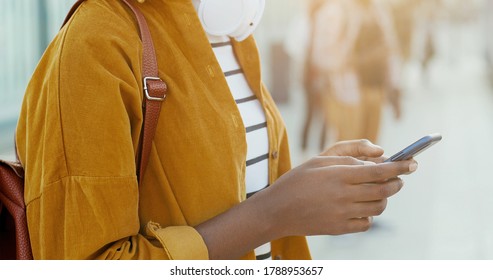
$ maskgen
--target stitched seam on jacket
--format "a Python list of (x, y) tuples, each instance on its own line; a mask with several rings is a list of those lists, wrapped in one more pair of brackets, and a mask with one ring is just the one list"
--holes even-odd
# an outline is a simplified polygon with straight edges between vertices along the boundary
[[(62, 63), (64, 51), (68, 34), (69, 34), (71, 25), (74, 20), (83, 9), (86, 9), (85, 4), (88, 2), (83, 2), (78, 8), (64, 27), (66, 29), (63, 33), (59, 55), (57, 62), (58, 66), (57, 72), (58, 70), (57, 90), (58, 104), (59, 124), (61, 136), (61, 142), (63, 153), (64, 162), (66, 170), (65, 171), (67, 175), (61, 177), (60, 180), (66, 177), (75, 177), (69, 174), (69, 169), (70, 171), (69, 164), (67, 158), (65, 143), (65, 138), (64, 129), (62, 118), (62, 113), (60, 93), (61, 91), (61, 73)], [(51, 182), (46, 184), (47, 186), (55, 182)]]
[[(63, 33), (59, 55), (57, 62), (58, 66), (58, 75), (57, 88), (59, 123), (60, 130), (61, 136), (61, 142), (63, 154), (64, 162), (66, 170), (65, 171), (66, 175), (61, 176), (59, 179), (45, 184), (45, 188), (62, 180), (68, 177), (77, 178), (75, 177), (90, 178), (114, 178), (137, 177), (135, 176), (90, 176), (74, 175), (70, 175), (70, 169), (68, 165), (67, 155), (66, 151), (65, 142), (65, 135), (63, 131), (64, 129), (62, 118), (62, 112), (60, 96), (61, 88), (61, 74), (62, 63), (64, 51), (68, 34), (69, 34), (72, 23), (81, 10), (86, 9), (85, 4), (88, 2), (83, 2), (78, 8), (64, 27), (66, 29)], [(32, 199), (29, 203), (40, 198), (43, 195), (44, 191), (42, 191), (39, 196)]]
[[(74, 19), (80, 12), (84, 7), (85, 3), (82, 3), (74, 13), (64, 27), (66, 29), (63, 35), (61, 44), (60, 51), (57, 63), (58, 63), (58, 71), (57, 90), (58, 104), (59, 124), (61, 136), (61, 142), (63, 153), (64, 162), (66, 170), (67, 175), (69, 172), (69, 168), (66, 153), (65, 141), (63, 129), (62, 113), (61, 102), (60, 97), (61, 99), (60, 91), (61, 93), (61, 73), (62, 73), (61, 69), (63, 54), (64, 54), (65, 44), (70, 28)], [(63, 179), (68, 176), (64, 176), (58, 180), (54, 182), (55, 183)], [(52, 183), (47, 183), (47, 186), (51, 185)], [(42, 191), (39, 197), (44, 193)], [(38, 198), (34, 198), (34, 200)]]

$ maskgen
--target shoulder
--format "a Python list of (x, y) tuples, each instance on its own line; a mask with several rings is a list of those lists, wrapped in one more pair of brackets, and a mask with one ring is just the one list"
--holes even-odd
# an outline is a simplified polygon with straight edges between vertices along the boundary
[(137, 26), (133, 17), (121, 1), (107, 0), (88, 0), (83, 3), (72, 16), (67, 23), (60, 31), (59, 36), (60, 51), (65, 55), (85, 56), (87, 53), (105, 55), (106, 51), (113, 50), (125, 51), (134, 49), (137, 41), (139, 43), (139, 35)]
[(83, 2), (68, 21), (65, 27), (67, 31), (72, 30), (77, 32), (90, 31), (94, 35), (100, 34), (93, 31), (100, 31), (118, 29), (122, 29), (124, 30), (132, 26), (133, 18), (128, 9), (121, 1), (107, 0), (88, 0)]

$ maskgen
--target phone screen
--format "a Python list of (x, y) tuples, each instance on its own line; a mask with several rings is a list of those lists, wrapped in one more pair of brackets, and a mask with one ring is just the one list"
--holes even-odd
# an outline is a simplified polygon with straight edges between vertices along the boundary
[(384, 162), (390, 162), (410, 159), (411, 158), (419, 154), (430, 147), (438, 142), (442, 139), (441, 135), (437, 133), (431, 134), (423, 137), (407, 147), (390, 157)]

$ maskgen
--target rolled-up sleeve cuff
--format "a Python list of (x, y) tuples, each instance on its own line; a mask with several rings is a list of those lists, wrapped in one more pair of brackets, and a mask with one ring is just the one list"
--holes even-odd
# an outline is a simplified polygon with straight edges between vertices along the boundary
[(158, 223), (152, 222), (148, 222), (146, 229), (146, 234), (155, 238), (161, 243), (170, 260), (204, 260), (208, 259), (208, 251), (205, 242), (201, 236), (193, 227), (187, 226), (173, 226), (162, 228)]

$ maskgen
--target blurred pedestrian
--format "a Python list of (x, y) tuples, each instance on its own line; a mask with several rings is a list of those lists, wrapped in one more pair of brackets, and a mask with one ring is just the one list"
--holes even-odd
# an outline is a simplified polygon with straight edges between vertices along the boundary
[(303, 77), (303, 85), (306, 101), (305, 120), (303, 124), (302, 139), (302, 149), (306, 151), (308, 144), (308, 139), (310, 128), (313, 124), (313, 118), (315, 114), (322, 116), (322, 125), (320, 133), (319, 147), (319, 151), (325, 149), (327, 133), (327, 109), (325, 100), (330, 90), (330, 85), (328, 76), (323, 69), (317, 66), (316, 61), (322, 59), (326, 59), (327, 55), (322, 53), (318, 53), (314, 51), (317, 42), (315, 37), (316, 29), (322, 25), (326, 24), (330, 24), (323, 15), (318, 12), (328, 0), (311, 0), (309, 4), (308, 12), (310, 21), (310, 25), (306, 57), (305, 58)]
[(400, 117), (400, 91), (399, 70), (400, 66), (399, 49), (395, 32), (388, 6), (383, 2), (375, 0), (334, 0), (327, 3), (320, 14), (324, 16), (324, 20), (316, 21), (321, 27), (315, 37), (320, 39), (316, 51), (330, 54), (328, 59), (317, 61), (319, 67), (328, 70), (332, 91), (327, 105), (329, 109), (329, 120), (337, 132), (337, 140), (364, 138), (376, 142), (379, 134), (381, 115), (384, 102), (387, 98), (393, 107), (396, 119)]
[(427, 1), (421, 1), (418, 6), (415, 13), (416, 21), (416, 30), (417, 34), (416, 36), (417, 44), (416, 56), (420, 64), (422, 76), (424, 84), (429, 84), (429, 74), (430, 65), (436, 55), (436, 49), (434, 40), (435, 34), (435, 25), (441, 12), (442, 12), (440, 0), (429, 0)]
[(328, 76), (324, 72), (322, 68), (318, 67), (317, 61), (323, 59), (327, 59), (327, 53), (314, 51), (317, 43), (315, 38), (316, 28), (325, 25), (330, 24), (325, 18), (323, 13), (319, 13), (324, 4), (329, 0), (311, 0), (305, 2), (302, 11), (294, 18), (291, 26), (285, 41), (285, 46), (291, 57), (295, 60), (297, 65), (302, 65), (301, 78), (302, 90), (305, 103), (305, 108), (303, 124), (301, 132), (301, 147), (304, 153), (308, 153), (310, 132), (317, 123), (317, 118), (321, 120), (321, 126), (318, 143), (318, 148), (320, 152), (325, 148), (327, 133), (327, 116), (325, 103), (325, 99), (330, 89)]
[(486, 0), (483, 12), (484, 18), (484, 27), (485, 41), (486, 39), (485, 45), (486, 57), (488, 66), (489, 74), (489, 78), (492, 85), (493, 85), (493, 36), (491, 36), (491, 31), (493, 28), (493, 0)]
[(396, 35), (397, 40), (399, 45), (400, 55), (403, 61), (404, 62), (408, 62), (412, 57), (412, 48), (413, 40), (414, 28), (416, 24), (416, 20), (415, 13), (421, 2), (427, 0), (394, 0), (389, 2), (391, 10), (392, 15), (393, 23), (395, 27)]

